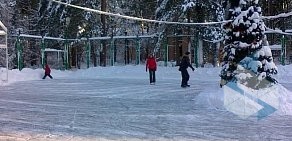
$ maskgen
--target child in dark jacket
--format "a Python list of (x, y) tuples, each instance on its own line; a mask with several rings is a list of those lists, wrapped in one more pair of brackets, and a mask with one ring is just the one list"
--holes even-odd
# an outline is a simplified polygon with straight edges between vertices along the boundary
[(180, 72), (181, 70), (181, 78), (182, 76), (181, 86), (182, 88), (189, 87), (191, 86), (188, 84), (189, 78), (190, 77), (188, 72), (187, 69), (189, 66), (193, 71), (195, 70), (190, 63), (190, 61), (189, 56), (190, 52), (186, 52), (184, 56), (182, 57), (179, 69)]
[(44, 70), (45, 68), (45, 74), (43, 78), (41, 79), (45, 79), (48, 75), (52, 80), (54, 78), (50, 75), (51, 71), (51, 70), (48, 64), (46, 64)]

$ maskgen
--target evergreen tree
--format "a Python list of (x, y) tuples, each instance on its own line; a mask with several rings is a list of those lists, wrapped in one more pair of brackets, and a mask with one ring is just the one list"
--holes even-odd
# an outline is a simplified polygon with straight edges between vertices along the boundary
[[(265, 14), (263, 15), (270, 16), (277, 15), (283, 13), (287, 13), (291, 12), (292, 6), (292, 1), (290, 0), (275, 0), (263, 1), (263, 0), (259, 2), (263, 7), (262, 9)], [(284, 18), (268, 19), (264, 19), (265, 23), (268, 28), (275, 29), (279, 29), (283, 31), (284, 31), (288, 29), (292, 29), (292, 16), (291, 16)], [(281, 44), (282, 36), (281, 34), (267, 34), (268, 39), (270, 44), (273, 45), (279, 45)], [(292, 42), (289, 42), (289, 41), (291, 38), (291, 36), (286, 36), (287, 40), (286, 45), (288, 47), (287, 50), (287, 56), (292, 56), (291, 53), (289, 54), (292, 50), (292, 48), (288, 48), (292, 46)], [(292, 57), (288, 58), (286, 59), (289, 59), (291, 63), (292, 61)]]
[[(203, 23), (211, 21), (222, 21), (224, 18), (224, 8), (223, 8), (220, 0), (187, 0), (179, 1), (161, 0), (157, 2), (158, 6), (156, 12), (156, 19), (166, 21), (184, 22), (193, 23)], [(194, 35), (194, 38), (199, 38), (207, 40), (214, 41), (222, 40), (224, 35), (220, 25), (214, 25), (196, 26), (174, 25), (169, 25), (161, 24), (157, 26), (157, 30), (160, 35), (156, 48), (160, 48), (161, 43), (165, 37), (166, 34), (181, 34)], [(178, 61), (182, 52), (177, 53), (176, 59), (178, 63)], [(210, 52), (214, 52), (212, 48), (206, 50), (204, 53)], [(181, 50), (177, 42), (176, 44), (177, 50)], [(191, 42), (191, 38), (189, 38), (187, 42)]]
[[(38, 33), (38, 31), (36, 27), (37, 25), (38, 18), (38, 14), (37, 9), (39, 2), (38, 0), (17, 0), (14, 7), (15, 8), (13, 13), (12, 20), (12, 27), (13, 33), (19, 34), (18, 33), (19, 30), (21, 34), (29, 34), (34, 35)], [(38, 65), (37, 61), (38, 62), (40, 62), (40, 48), (38, 42), (34, 39), (25, 39), (26, 42), (22, 42), (23, 52), (23, 63), (25, 67), (28, 67)]]
[[(198, 22), (202, 23), (210, 21), (223, 21), (224, 17), (224, 9), (222, 5), (220, 0), (191, 0), (177, 1), (162, 0), (158, 1), (158, 7), (156, 11), (156, 19), (161, 20), (169, 21), (188, 22), (194, 22), (198, 23)], [(203, 28), (198, 28), (197, 26), (193, 26), (189, 27), (183, 26), (179, 27), (183, 30), (188, 30), (189, 34), (200, 33), (200, 35), (204, 38), (208, 40), (218, 40), (222, 39), (223, 35), (223, 33), (220, 27), (221, 26), (213, 25), (209, 25), (211, 26), (206, 26)], [(177, 26), (165, 25), (161, 25), (159, 31), (165, 32), (165, 29), (171, 30), (171, 28), (177, 28)]]
[(222, 67), (221, 73), (221, 77), (225, 82), (220, 84), (228, 83), (232, 81), (237, 83), (241, 83), (247, 86), (257, 89), (270, 86), (274, 83), (276, 83), (276, 80), (272, 78), (272, 75), (277, 73), (277, 69), (273, 61), (272, 54), (270, 48), (266, 46), (263, 46), (264, 33), (265, 29), (265, 25), (261, 18), (262, 16), (262, 12), (261, 8), (258, 3), (258, 0), (239, 0), (235, 1), (231, 0), (230, 14), (229, 19), (233, 21), (223, 25), (226, 32), (224, 52), (224, 61)]

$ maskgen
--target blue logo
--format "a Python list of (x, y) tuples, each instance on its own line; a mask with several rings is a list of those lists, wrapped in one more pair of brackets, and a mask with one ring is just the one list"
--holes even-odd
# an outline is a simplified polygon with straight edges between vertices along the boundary
[(241, 118), (245, 119), (253, 115), (256, 115), (258, 120), (260, 120), (270, 115), (276, 111), (279, 107), (279, 103), (278, 96), (276, 95), (278, 90), (277, 87), (273, 87), (265, 88), (257, 90), (247, 87), (244, 84), (230, 82), (223, 86), (224, 92), (224, 107), (229, 111), (237, 115)]

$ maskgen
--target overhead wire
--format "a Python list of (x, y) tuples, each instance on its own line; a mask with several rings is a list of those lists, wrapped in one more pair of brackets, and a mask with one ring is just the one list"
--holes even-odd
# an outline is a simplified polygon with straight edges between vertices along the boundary
[[(136, 17), (129, 16), (113, 13), (103, 11), (89, 8), (79, 6), (70, 4), (56, 0), (50, 0), (52, 1), (62, 5), (69, 6), (74, 8), (81, 9), (86, 11), (93, 12), (110, 16), (113, 16), (130, 20), (134, 20), (139, 21), (156, 23), (163, 24), (169, 24), (186, 25), (210, 25), (227, 23), (232, 21), (233, 20), (228, 20), (217, 22), (213, 22), (197, 23), (193, 23), (177, 22), (163, 21), (147, 19)], [(283, 18), (287, 17), (292, 16), (292, 12), (288, 12), (290, 13), (284, 13), (273, 16), (263, 16), (262, 19), (268, 19)], [(271, 31), (275, 33), (288, 35), (292, 35), (292, 33), (289, 33), (276, 30), (270, 28), (266, 28), (269, 30), (267, 31)], [(50, 37), (50, 39), (54, 38), (55, 37)], [(30, 35), (33, 36), (35, 35)]]

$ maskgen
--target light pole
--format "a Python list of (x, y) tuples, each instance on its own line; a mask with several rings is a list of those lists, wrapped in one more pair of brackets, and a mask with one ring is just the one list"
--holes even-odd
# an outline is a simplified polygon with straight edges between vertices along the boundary
[(65, 69), (67, 70), (69, 67), (69, 52), (68, 54), (69, 50), (69, 45), (67, 40), (68, 36), (68, 27), (70, 23), (70, 19), (71, 21), (70, 17), (67, 16), (65, 20), (65, 23), (66, 27), (64, 32), (65, 40), (66, 38), (65, 43), (65, 47), (64, 52), (65, 50), (64, 55), (64, 61)]

